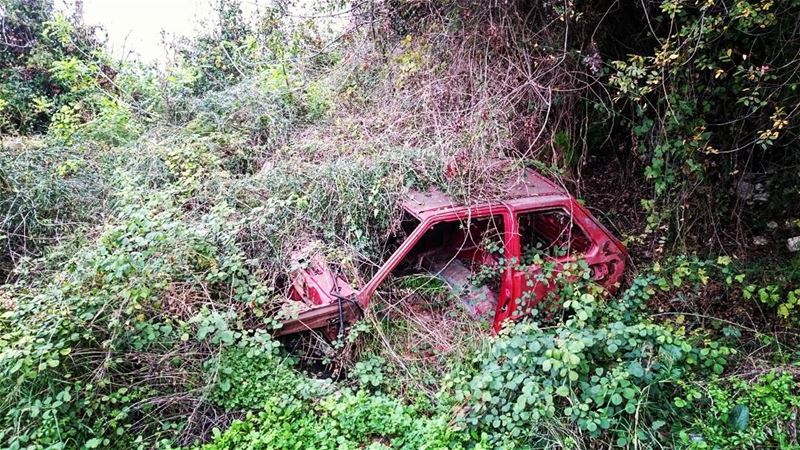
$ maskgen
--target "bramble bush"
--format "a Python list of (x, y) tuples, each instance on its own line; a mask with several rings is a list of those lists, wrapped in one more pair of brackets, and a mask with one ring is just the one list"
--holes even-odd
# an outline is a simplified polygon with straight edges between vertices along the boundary
[(118, 165), (131, 160), (129, 152), (123, 150), (96, 153), (73, 147), (55, 146), (44, 142), (28, 141), (13, 145), (0, 144), (0, 208), (4, 212), (0, 218), (0, 245), (4, 250), (0, 259), (0, 279), (4, 280), (15, 264), (24, 258), (36, 258), (53, 243), (69, 239), (76, 229), (89, 229), (102, 218), (114, 189), (113, 177)]
[[(669, 266), (638, 276), (620, 298), (600, 301), (599, 292), (589, 283), (567, 286), (559, 294), (565, 301), (564, 319), (557, 317), (509, 325), (469, 366), (447, 376), (435, 405), (421, 404), (419, 409), (383, 397), (397, 380), (374, 381), (376, 359), (366, 359), (353, 374), (372, 391), (340, 389), (326, 393), (316, 401), (305, 396), (305, 384), (299, 381), (297, 390), (274, 396), (262, 412), (257, 409), (223, 433), (218, 434), (206, 448), (293, 448), (312, 441), (315, 448), (364, 448), (385, 448), (411, 448), (424, 442), (427, 448), (550, 448), (559, 445), (580, 445), (579, 440), (607, 442), (609, 446), (653, 448), (670, 442), (679, 445), (686, 431), (703, 419), (687, 405), (713, 401), (713, 396), (694, 388), (703, 380), (721, 375), (734, 350), (702, 333), (695, 333), (647, 320), (644, 305), (653, 295), (664, 295), (679, 288), (724, 280), (728, 264), (695, 260), (676, 260)], [(425, 436), (411, 441), (409, 435)], [(678, 275), (666, 276), (674, 268)], [(369, 420), (374, 417), (384, 418), (378, 422)], [(299, 406), (317, 405), (310, 409)]]
[[(3, 446), (34, 448), (116, 447), (143, 448), (204, 440), (211, 427), (204, 417), (235, 417), (238, 409), (259, 408), (276, 394), (304, 383), (314, 392), (313, 383), (297, 374), (266, 333), (279, 322), (275, 275), (287, 272), (285, 256), (302, 232), (335, 242), (336, 236), (351, 234), (354, 245), (374, 253), (380, 248), (373, 239), (386, 233), (391, 224), (392, 205), (409, 183), (420, 182), (411, 169), (406, 176), (386, 177), (401, 161), (398, 154), (371, 165), (365, 160), (300, 167), (287, 164), (267, 173), (238, 180), (224, 161), (228, 156), (209, 147), (175, 139), (179, 146), (157, 147), (137, 157), (137, 147), (154, 145), (149, 140), (136, 144), (124, 158), (113, 159), (109, 153), (110, 178), (101, 187), (110, 188), (109, 203), (99, 210), (107, 217), (105, 224), (93, 228), (79, 245), (68, 240), (50, 246), (45, 258), (21, 265), (14, 283), (3, 287), (0, 369), (6, 378), (17, 380), (4, 388), (0, 438)], [(53, 170), (64, 177), (99, 176), (90, 169), (95, 159), (76, 159)], [(240, 113), (235, 103), (217, 108), (221, 122)], [(221, 199), (216, 188), (226, 186), (233, 195)], [(305, 229), (309, 217), (316, 217), (319, 228)], [(352, 196), (353, 202), (335, 203), (345, 196)], [(356, 206), (373, 205), (368, 211), (357, 210)], [(58, 196), (58, 203), (70, 197)]]
[[(50, 253), (62, 259), (58, 266), (34, 279), (18, 278), (15, 284), (5, 286), (3, 303), (0, 369), (6, 378), (16, 380), (4, 387), (0, 437), (4, 445), (37, 447), (58, 446), (71, 448), (100, 440), (104, 445), (113, 440), (121, 446), (149, 446), (164, 434), (174, 441), (186, 423), (166, 419), (176, 411), (184, 411), (204, 402), (197, 392), (209, 383), (208, 364), (223, 347), (231, 346), (258, 332), (245, 332), (245, 328), (273, 329), (278, 317), (264, 312), (272, 310), (273, 287), (256, 275), (258, 269), (235, 241), (245, 220), (235, 220), (234, 211), (222, 201), (197, 214), (186, 214), (180, 207), (181, 192), (162, 185), (158, 192), (141, 193), (137, 175), (129, 175), (129, 184), (118, 188), (113, 219), (98, 231), (98, 235), (74, 254)], [(143, 436), (153, 433), (144, 444)]]
[[(529, 321), (507, 328), (479, 360), (476, 373), (464, 387), (456, 388), (456, 399), (471, 405), (460, 418), (465, 424), (485, 430), (495, 442), (523, 442), (535, 448), (547, 446), (547, 442), (559, 442), (572, 434), (569, 430), (575, 428), (588, 439), (597, 439), (618, 446), (650, 446), (666, 441), (682, 421), (681, 412), (671, 405), (674, 397), (682, 395), (684, 382), (722, 372), (732, 349), (705, 337), (689, 335), (668, 325), (650, 322), (642, 312), (644, 304), (656, 291), (664, 280), (655, 275), (640, 275), (618, 299), (601, 300), (600, 293), (589, 284), (581, 281), (584, 269), (577, 265), (558, 297), (562, 302), (566, 319), (554, 325)], [(671, 285), (662, 286), (666, 291), (675, 287)], [(692, 267), (694, 274), (703, 267)]]
[[(767, 174), (776, 188), (779, 183), (789, 185), (787, 200), (798, 195), (796, 178), (783, 180), (780, 168), (797, 164), (797, 153), (791, 150), (796, 143), (796, 108), (800, 78), (795, 70), (797, 50), (800, 46), (800, 36), (793, 26), (800, 11), (800, 2), (793, 0), (765, 1), (715, 1), (672, 0), (659, 3), (632, 7), (629, 13), (646, 14), (647, 19), (634, 50), (625, 50), (626, 58), (610, 62), (607, 84), (612, 90), (614, 110), (627, 112), (621, 117), (632, 135), (631, 154), (645, 160), (644, 176), (652, 188), (652, 195), (641, 203), (648, 215), (646, 228), (663, 236), (677, 236), (681, 245), (699, 235), (707, 235), (704, 225), (723, 224), (732, 217), (737, 223), (751, 216), (735, 194), (739, 184), (758, 172)], [(711, 214), (701, 221), (693, 221), (700, 214)], [(710, 210), (703, 205), (716, 205)]]

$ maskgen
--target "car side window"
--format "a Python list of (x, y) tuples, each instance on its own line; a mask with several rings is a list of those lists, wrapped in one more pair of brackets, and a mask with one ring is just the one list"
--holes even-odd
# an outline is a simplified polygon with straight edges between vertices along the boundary
[(518, 214), (518, 219), (521, 255), (524, 263), (531, 260), (537, 256), (555, 258), (570, 257), (585, 253), (590, 249), (591, 242), (583, 231), (575, 222), (573, 217), (565, 211), (560, 209), (536, 211)]

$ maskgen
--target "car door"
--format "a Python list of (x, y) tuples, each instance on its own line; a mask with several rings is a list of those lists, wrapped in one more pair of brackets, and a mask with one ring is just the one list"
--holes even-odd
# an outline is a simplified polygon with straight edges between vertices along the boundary
[(574, 262), (590, 251), (592, 243), (586, 232), (581, 227), (573, 212), (561, 206), (550, 208), (515, 212), (515, 245), (518, 251), (518, 264), (512, 268), (513, 300), (509, 308), (508, 317), (515, 319), (528, 315), (535, 309), (541, 314), (551, 314), (558, 305), (555, 280), (566, 264)]

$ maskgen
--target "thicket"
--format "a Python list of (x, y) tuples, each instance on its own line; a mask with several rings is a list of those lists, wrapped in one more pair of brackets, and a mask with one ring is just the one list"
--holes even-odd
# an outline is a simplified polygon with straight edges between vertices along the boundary
[[(797, 445), (799, 260), (786, 253), (782, 240), (796, 230), (797, 168), (794, 131), (798, 1), (673, 2), (629, 4), (594, 2), (328, 2), (308, 21), (282, 2), (247, 18), (236, 1), (215, 2), (215, 18), (202, 36), (174, 43), (177, 58), (165, 72), (110, 61), (81, 19), (55, 14), (50, 3), (34, 0), (4, 0), (0, 13), (4, 35), (1, 72), (0, 244), (5, 248), (0, 267), (0, 375), (0, 447), (5, 448), (627, 448), (789, 448)], [(409, 189), (436, 186), (465, 201), (498, 194), (495, 181), (521, 166), (535, 166), (595, 205), (632, 248), (631, 274), (616, 298), (594, 286), (581, 263), (550, 273), (562, 307), (508, 327), (495, 338), (458, 308), (448, 290), (426, 278), (402, 277), (382, 287), (366, 317), (336, 343), (315, 334), (278, 342), (271, 334), (291, 312), (284, 308), (291, 253), (309, 242), (355, 286), (369, 277), (389, 251), (400, 219), (397, 203)], [(343, 33), (329, 34), (324, 22), (344, 12), (352, 17)], [(753, 235), (769, 233), (765, 251), (750, 244)]]
[[(607, 80), (613, 102), (623, 113), (620, 118), (630, 133), (630, 152), (645, 159), (644, 177), (652, 187), (651, 198), (643, 200), (642, 205), (647, 214), (647, 229), (663, 235), (676, 237), (675, 246), (685, 246), (688, 241), (699, 243), (715, 232), (726, 236), (710, 245), (729, 251), (746, 245), (752, 233), (765, 233), (766, 222), (794, 220), (793, 207), (798, 201), (796, 136), (799, 75), (796, 69), (800, 45), (796, 21), (800, 6), (797, 1), (768, 1), (702, 2), (668, 1), (644, 10), (649, 27), (633, 35), (632, 43), (646, 42), (648, 47), (634, 44), (633, 49), (613, 52), (619, 59), (611, 62)], [(753, 201), (766, 205), (769, 211), (753, 211)]]

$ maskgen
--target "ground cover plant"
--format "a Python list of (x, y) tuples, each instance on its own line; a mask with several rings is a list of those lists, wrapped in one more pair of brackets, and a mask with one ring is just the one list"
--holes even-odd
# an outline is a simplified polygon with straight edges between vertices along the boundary
[[(418, 1), (320, 2), (310, 20), (284, 1), (250, 15), (234, 0), (214, 2), (215, 18), (200, 36), (170, 43), (177, 58), (163, 69), (112, 60), (81, 17), (58, 12), (48, 0), (0, 1), (0, 248), (0, 448), (369, 449), (796, 448), (800, 373), (800, 259), (790, 239), (800, 234), (796, 145), (798, 1), (538, 2)], [(626, 278), (614, 296), (598, 287), (580, 259), (540, 276), (559, 288), (533, 315), (493, 335), (486, 324), (469, 316), (439, 278), (422, 275), (393, 276), (380, 288), (364, 318), (335, 339), (316, 332), (279, 340), (274, 334), (293, 313), (285, 307), (294, 252), (309, 247), (355, 285), (370, 278), (396, 245), (403, 218), (399, 204), (410, 190), (435, 187), (466, 203), (501, 195), (496, 182), (520, 167), (534, 167), (572, 192), (624, 241), (631, 251)], [(542, 265), (544, 254), (483, 268), (479, 277), (496, 278), (506, 266)]]

